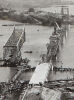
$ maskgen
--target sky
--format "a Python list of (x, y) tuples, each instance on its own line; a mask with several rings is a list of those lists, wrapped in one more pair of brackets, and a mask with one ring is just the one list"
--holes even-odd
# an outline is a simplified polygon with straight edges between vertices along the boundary
[(74, 2), (74, 0), (6, 0), (0, 0), (0, 4), (4, 4), (2, 5), (7, 6), (13, 8), (19, 8), (26, 7), (24, 8), (29, 7), (47, 7), (49, 5), (53, 4), (57, 4), (57, 2), (58, 1), (58, 2), (61, 1), (62, 3), (67, 2), (65, 3)]

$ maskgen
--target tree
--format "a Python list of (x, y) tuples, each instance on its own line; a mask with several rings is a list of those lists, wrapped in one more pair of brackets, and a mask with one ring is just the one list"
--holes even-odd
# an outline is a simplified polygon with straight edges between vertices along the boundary
[(34, 8), (29, 8), (29, 12), (35, 12)]

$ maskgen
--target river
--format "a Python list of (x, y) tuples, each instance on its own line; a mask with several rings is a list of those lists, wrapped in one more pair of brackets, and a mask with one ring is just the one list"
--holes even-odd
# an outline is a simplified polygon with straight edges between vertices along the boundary
[[(40, 55), (46, 53), (46, 44), (49, 40), (50, 35), (52, 34), (53, 28), (53, 27), (40, 26), (36, 25), (28, 25), (26, 24), (21, 26), (17, 26), (14, 28), (18, 29), (16, 28), (23, 28), (23, 30), (25, 26), (26, 38), (26, 43), (25, 41), (21, 49), (22, 57), (22, 58), (26, 58), (26, 56), (29, 60), (30, 58), (30, 63), (28, 63), (32, 66), (35, 66), (39, 63), (40, 59)], [(0, 20), (0, 58), (4, 57), (3, 56), (3, 47), (12, 33), (13, 32), (14, 26), (1, 26), (4, 24), (17, 24), (17, 22), (2, 20)], [(0, 76), (0, 81), (4, 81), (2, 82), (10, 80), (11, 77), (13, 77), (13, 73), (15, 73), (17, 69), (16, 68), (4, 67), (0, 67), (0, 74), (1, 78)], [(27, 51), (32, 51), (32, 54), (28, 54), (24, 52)], [(30, 78), (30, 75), (29, 76)]]
[[(25, 41), (21, 49), (22, 57), (22, 58), (26, 58), (26, 56), (29, 60), (30, 58), (30, 63), (28, 63), (32, 66), (36, 66), (39, 62), (40, 58), (40, 55), (46, 53), (46, 43), (49, 42), (49, 38), (52, 33), (53, 29), (53, 27), (40, 26), (36, 25), (25, 25), (27, 24), (24, 25), (15, 27), (16, 28), (23, 28), (23, 30), (25, 26), (26, 38), (26, 43)], [(12, 33), (13, 32), (14, 26), (1, 26), (4, 24), (17, 24), (17, 22), (8, 21), (4, 20), (0, 20), (0, 58), (4, 57), (3, 56), (3, 47)], [(12, 68), (10, 67), (0, 67), (0, 82), (7, 82), (13, 77), (17, 70), (17, 68), (13, 66)], [(18, 78), (21, 80), (30, 80), (31, 76), (32, 76), (33, 72), (28, 72), (21, 74), (22, 75)], [(8, 100), (18, 100), (18, 95), (13, 95), (15, 96), (10, 95)], [(23, 53), (26, 51), (30, 51), (28, 50), (32, 51), (32, 54)]]
[[(30, 25), (26, 24), (21, 26), (16, 26), (15, 28), (24, 28), (25, 26), (26, 37), (26, 41), (23, 45), (21, 49), (22, 57), (22, 58), (26, 58), (26, 57), (30, 59), (30, 63), (28, 63), (32, 66), (36, 66), (40, 60), (40, 56), (41, 54), (45, 54), (46, 52), (46, 43), (50, 42), (49, 41), (49, 38), (53, 31), (53, 27), (42, 26), (34, 25)], [(61, 63), (62, 60), (62, 66), (65, 67), (69, 67), (74, 68), (74, 56), (73, 52), (74, 48), (74, 25), (72, 25), (68, 27), (67, 37), (65, 38), (63, 46), (60, 52), (59, 59)], [(3, 54), (3, 47), (8, 39), (12, 33), (13, 29), (14, 29), (14, 26), (1, 26), (4, 24), (14, 24), (18, 22), (7, 21), (5, 20), (0, 20), (0, 58), (2, 58)], [(9, 68), (11, 67), (0, 67), (0, 82), (6, 82), (11, 79), (17, 70), (15, 67)], [(73, 78), (74, 77), (74, 73), (72, 72), (51, 72), (49, 75), (49, 76), (48, 80), (61, 79)], [(21, 81), (23, 79), (29, 80), (31, 77), (33, 73), (31, 71), (30, 73), (26, 72), (27, 73), (22, 74), (22, 76), (20, 76)], [(32, 53), (30, 54), (25, 53), (25, 51), (32, 51)], [(15, 100), (17, 99), (15, 97), (15, 99), (13, 98)]]
[[(26, 56), (29, 60), (30, 58), (30, 63), (28, 63), (32, 66), (36, 66), (40, 60), (40, 56), (41, 54), (45, 54), (46, 52), (46, 43), (50, 42), (49, 41), (49, 38), (53, 31), (53, 27), (42, 26), (34, 25), (25, 25), (27, 24), (20, 26), (16, 26), (16, 28), (24, 28), (25, 26), (26, 36), (26, 41), (23, 45), (21, 49), (22, 54), (22, 58), (26, 58)], [(69, 26), (66, 39), (65, 38), (64, 44), (59, 56), (59, 61), (61, 62), (62, 60), (62, 66), (65, 67), (69, 67), (73, 68), (74, 66), (74, 54), (73, 56), (74, 44), (73, 42), (74, 38), (74, 33), (73, 35), (74, 30), (74, 26), (72, 25), (73, 26)], [(2, 58), (3, 54), (2, 56), (3, 52), (3, 47), (6, 42), (12, 33), (14, 26), (1, 26), (4, 24), (14, 24), (18, 22), (7, 21), (5, 20), (0, 20), (0, 36), (1, 34), (0, 39), (0, 58)], [(13, 75), (12, 71), (13, 72), (16, 72), (16, 69), (14, 68), (5, 67), (5, 68), (3, 67), (2, 69), (0, 66), (0, 72), (1, 78), (0, 76), (0, 81), (6, 81), (10, 79)], [(32, 51), (32, 53), (31, 54), (27, 53), (24, 52), (26, 51)], [(60, 74), (58, 71), (58, 73), (60, 78), (61, 78), (61, 74), (63, 75), (64, 76), (62, 73)], [(59, 76), (56, 73), (56, 78)], [(55, 75), (54, 73), (53, 75), (50, 76), (52, 76)], [(72, 76), (70, 73), (69, 75)], [(68, 74), (66, 75), (68, 76)], [(52, 77), (51, 79), (53, 79)]]

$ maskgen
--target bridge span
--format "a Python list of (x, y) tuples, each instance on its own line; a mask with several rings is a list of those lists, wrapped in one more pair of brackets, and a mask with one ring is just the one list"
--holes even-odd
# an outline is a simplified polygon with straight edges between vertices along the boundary
[(47, 79), (49, 72), (50, 68), (51, 70), (51, 65), (48, 63), (42, 63), (38, 65), (37, 66), (30, 81), (29, 84), (39, 84), (39, 83), (43, 84)]
[(21, 54), (20, 50), (22, 46), (25, 41), (25, 29), (15, 29), (15, 26), (12, 34), (6, 43), (3, 48), (3, 60), (9, 61), (10, 63), (13, 62), (13, 64), (16, 60), (16, 62), (19, 61), (20, 57), (21, 59)]

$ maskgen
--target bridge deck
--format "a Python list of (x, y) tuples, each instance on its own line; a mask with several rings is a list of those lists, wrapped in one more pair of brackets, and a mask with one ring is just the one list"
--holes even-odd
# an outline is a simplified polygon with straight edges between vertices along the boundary
[(43, 84), (45, 80), (46, 82), (48, 75), (48, 74), (51, 67), (48, 63), (41, 63), (41, 64), (37, 66), (33, 75), (29, 83), (30, 84), (37, 84), (42, 83)]
[(22, 46), (25, 41), (25, 30), (21, 29), (15, 29), (15, 27), (12, 34), (6, 43), (3, 48), (3, 59), (8, 59), (6, 60), (11, 59), (12, 63), (13, 62), (17, 59), (18, 59), (18, 61), (21, 56), (20, 50)]
[(14, 29), (13, 33), (12, 34), (5, 45), (6, 46), (16, 46), (19, 40), (21, 35), (22, 35), (23, 31), (22, 29)]

